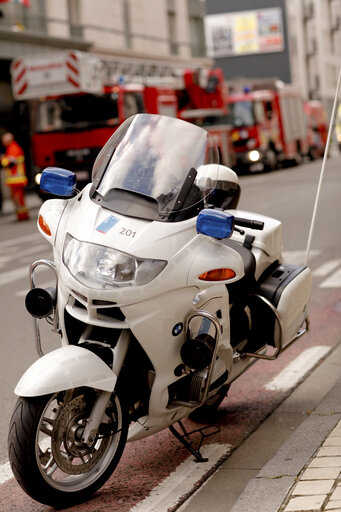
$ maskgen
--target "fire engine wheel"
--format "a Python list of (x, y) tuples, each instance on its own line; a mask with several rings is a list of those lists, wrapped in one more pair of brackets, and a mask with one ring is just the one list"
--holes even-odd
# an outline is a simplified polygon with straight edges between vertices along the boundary
[(86, 500), (103, 485), (113, 472), (119, 461), (125, 446), (128, 428), (128, 412), (118, 394), (113, 395), (105, 414), (97, 436), (89, 443), (82, 442), (82, 433), (92, 408), (95, 392), (85, 388), (81, 390), (74, 390), (60, 393), (31, 398), (19, 398), (11, 419), (9, 437), (9, 458), (15, 478), (27, 494), (37, 501), (52, 506), (69, 506)]
[(268, 149), (268, 150), (265, 155), (265, 161), (264, 166), (266, 171), (271, 171), (277, 169), (278, 165), (277, 157), (275, 151), (271, 150), (273, 149)]
[(311, 162), (319, 158), (319, 153), (316, 147), (310, 147), (309, 149), (308, 156)]

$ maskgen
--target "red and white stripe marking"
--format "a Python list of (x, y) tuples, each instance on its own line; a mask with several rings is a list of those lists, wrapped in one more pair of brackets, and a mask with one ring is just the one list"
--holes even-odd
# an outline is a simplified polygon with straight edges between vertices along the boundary
[(15, 96), (20, 96), (24, 93), (27, 88), (28, 84), (27, 73), (27, 69), (22, 60), (20, 59), (14, 63), (12, 70), (13, 78), (13, 88)]
[(80, 81), (79, 64), (77, 56), (75, 53), (69, 53), (67, 57), (66, 64), (67, 69), (66, 72), (67, 80), (74, 86), (78, 88), (80, 87)]
[(42, 95), (48, 95), (50, 92), (49, 87), (55, 88), (58, 83), (58, 87), (66, 83), (71, 84), (73, 88), (80, 89), (81, 85), (80, 72), (80, 63), (76, 52), (68, 52), (54, 56), (52, 53), (50, 58), (43, 56), (39, 61), (37, 58), (30, 61), (24, 58), (15, 60), (12, 67), (12, 79), (13, 91), (15, 98), (24, 98), (26, 92), (30, 89), (38, 91)]

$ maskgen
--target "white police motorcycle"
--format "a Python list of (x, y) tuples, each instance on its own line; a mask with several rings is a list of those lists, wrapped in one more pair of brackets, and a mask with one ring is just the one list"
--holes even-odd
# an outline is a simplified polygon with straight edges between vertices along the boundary
[[(53, 245), (54, 261), (38, 260), (30, 266), (31, 288), (26, 298), (26, 307), (35, 319), (37, 347), (40, 357), (24, 374), (14, 390), (19, 397), (11, 420), (9, 436), (9, 458), (15, 477), (26, 493), (39, 502), (55, 506), (70, 505), (87, 499), (104, 484), (118, 464), (126, 442), (140, 439), (167, 428), (201, 461), (200, 445), (209, 432), (202, 428), (199, 446), (189, 440), (191, 433), (184, 430), (181, 420), (192, 413), (210, 414), (222, 401), (230, 384), (259, 358), (273, 359), (307, 330), (307, 311), (311, 290), (311, 271), (305, 266), (283, 264), (281, 256), (281, 223), (271, 218), (237, 209), (240, 190), (237, 175), (231, 170), (218, 164), (218, 153), (205, 129), (180, 120), (162, 116), (139, 114), (126, 120), (103, 147), (94, 164), (91, 183), (79, 193), (75, 190), (75, 174), (65, 170), (49, 168), (42, 173), (41, 189), (65, 198), (47, 200), (39, 211), (38, 230)], [(43, 356), (38, 322), (43, 318), (47, 320), (61, 339), (61, 347)], [(35, 269), (47, 266), (55, 276), (55, 287), (44, 289), (36, 287)], [(173, 427), (180, 421), (181, 429)]]

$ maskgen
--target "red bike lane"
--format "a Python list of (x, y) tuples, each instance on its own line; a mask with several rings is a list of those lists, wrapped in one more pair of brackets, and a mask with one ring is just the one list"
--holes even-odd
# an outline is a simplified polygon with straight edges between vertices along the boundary
[[(264, 420), (284, 399), (292, 390), (283, 391), (279, 390), (272, 391), (263, 387), (304, 351), (313, 346), (335, 347), (341, 339), (341, 289), (318, 290), (313, 297), (310, 312), (310, 332), (285, 352), (275, 361), (259, 361), (232, 384), (229, 394), (222, 404), (212, 422), (220, 428), (220, 432), (204, 440), (204, 446), (216, 443), (226, 447), (226, 459), (229, 450), (228, 445), (237, 448), (249, 434), (255, 430)], [(127, 512), (145, 498), (158, 485), (173, 472), (189, 457), (193, 458), (168, 429), (145, 439), (127, 444), (122, 458), (117, 468), (109, 480), (103, 487), (90, 501), (74, 507), (61, 509), (65, 511), (94, 512), (110, 511), (115, 512)], [(0, 486), (0, 512), (51, 512), (53, 508), (34, 502), (21, 489), (15, 480), (11, 479)], [(183, 422), (188, 430), (193, 430), (205, 425), (187, 419)], [(214, 469), (213, 467), (202, 479), (207, 478)], [(193, 488), (194, 493), (199, 481)], [(302, 411), (304, 415), (309, 411)]]

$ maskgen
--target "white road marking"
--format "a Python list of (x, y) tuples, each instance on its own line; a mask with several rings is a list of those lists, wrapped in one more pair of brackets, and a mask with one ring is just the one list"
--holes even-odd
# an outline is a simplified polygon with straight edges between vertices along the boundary
[(13, 478), (13, 475), (9, 461), (5, 461), (7, 462), (0, 464), (0, 484), (2, 484)]
[(275, 391), (286, 391), (294, 387), (316, 364), (323, 357), (331, 350), (331, 347), (325, 346), (315, 346), (305, 350), (293, 361), (286, 367), (275, 377), (264, 386), (266, 390)]
[(162, 482), (158, 486), (153, 489), (149, 496), (148, 496), (134, 507), (130, 509), (130, 512), (167, 512), (168, 509), (175, 506), (179, 502), (180, 498), (192, 490), (194, 486), (222, 457), (227, 455), (231, 450), (231, 446), (226, 444), (210, 444), (202, 447), (201, 451), (203, 456), (209, 459), (206, 463), (195, 463), (193, 456), (188, 457), (184, 462), (180, 464), (176, 470), (172, 473)]
[(341, 286), (341, 268), (335, 272), (331, 275), (318, 286), (321, 288), (340, 288)]
[(341, 259), (336, 259), (338, 260), (330, 260), (328, 261), (324, 264), (320, 266), (312, 272), (315, 277), (324, 277), (334, 271), (337, 267), (341, 267)]
[[(27, 277), (27, 282), (29, 285), (29, 265), (25, 265), (24, 267), (17, 268), (9, 271), (3, 272), (0, 273), (0, 286), (8, 284), (21, 279), (24, 277)], [(46, 266), (45, 268), (40, 269), (40, 273), (46, 272), (48, 270)], [(38, 285), (36, 286), (39, 286), (39, 282)]]
[(27, 266), (27, 265), (24, 267), (18, 268), (13, 270), (0, 273), (0, 286), (8, 284), (20, 279), (21, 279), (26, 276), (28, 280), (29, 278), (29, 270)]
[(0, 268), (2, 268), (6, 266), (10, 261), (13, 261), (13, 257), (12, 255), (8, 255), (6, 256), (0, 256)]
[(48, 250), (50, 248), (48, 244), (47, 243), (45, 244), (41, 244), (32, 246), (22, 250), (18, 253), (18, 255), (20, 258), (28, 255), (31, 255), (37, 252), (39, 253), (40, 252)]
[(14, 238), (13, 239), (0, 242), (0, 250), (4, 247), (8, 247), (28, 242), (34, 242), (34, 240), (40, 240), (42, 239), (42, 235), (38, 233), (34, 234), (32, 234), (20, 237)]

